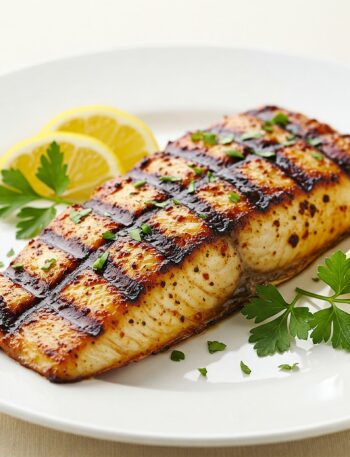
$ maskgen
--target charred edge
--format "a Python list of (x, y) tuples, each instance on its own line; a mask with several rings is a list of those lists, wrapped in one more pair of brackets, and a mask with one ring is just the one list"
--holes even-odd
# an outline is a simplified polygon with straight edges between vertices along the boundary
[[(279, 112), (285, 112), (289, 118), (289, 122), (284, 126), (280, 126), (285, 130), (301, 138), (308, 138), (326, 134), (337, 133), (332, 127), (313, 118), (309, 118), (296, 112), (289, 111), (277, 106), (268, 105), (256, 110), (252, 110), (245, 113), (251, 115), (264, 121), (270, 120)], [(306, 120), (305, 125), (297, 120), (300, 116)]]
[[(247, 157), (250, 153), (256, 149), (261, 150), (266, 150), (273, 151), (282, 145), (276, 141), (267, 139), (263, 137), (259, 138), (254, 138), (247, 140), (242, 140), (241, 137), (243, 133), (237, 130), (217, 127), (212, 128), (206, 130), (206, 131), (222, 136), (233, 134), (234, 136), (234, 142), (243, 146), (245, 150), (245, 156)], [(236, 159), (236, 163), (237, 162), (244, 159)]]
[(6, 333), (8, 332), (11, 327), (14, 323), (18, 315), (12, 312), (6, 307), (6, 303), (4, 301), (3, 297), (0, 296), (0, 329)]
[(76, 328), (80, 331), (90, 336), (96, 337), (102, 333), (103, 329), (103, 325), (88, 316), (90, 309), (86, 308), (81, 310), (76, 308), (73, 303), (67, 302), (61, 298), (54, 301), (49, 302), (49, 307), (55, 311), (62, 317), (72, 324)]
[(84, 208), (92, 208), (97, 215), (106, 217), (106, 212), (112, 221), (124, 226), (128, 226), (132, 224), (135, 220), (136, 216), (126, 209), (116, 206), (107, 204), (97, 199), (92, 199), (83, 205)]
[(90, 253), (90, 249), (81, 243), (79, 239), (77, 238), (66, 239), (60, 235), (56, 234), (52, 229), (45, 229), (40, 236), (40, 239), (46, 243), (54, 247), (62, 250), (69, 254), (77, 259), (81, 260), (87, 257)]
[[(350, 175), (350, 155), (337, 146), (335, 141), (329, 140), (327, 139), (326, 141), (318, 146), (318, 149), (325, 154), (328, 158), (334, 162), (348, 175)], [(350, 138), (350, 135), (340, 135), (339, 138)]]
[(314, 188), (316, 184), (324, 182), (325, 183), (335, 183), (339, 181), (339, 177), (337, 174), (333, 174), (325, 176), (320, 173), (314, 173), (316, 174), (309, 173), (296, 165), (293, 161), (290, 160), (286, 157), (281, 154), (277, 154), (276, 160), (276, 164), (286, 175), (292, 179), (306, 192), (310, 192)]
[(50, 287), (46, 282), (37, 277), (32, 275), (25, 270), (21, 271), (15, 271), (10, 265), (7, 270), (3, 274), (10, 279), (15, 283), (19, 285), (29, 292), (37, 298), (41, 298), (41, 299), (45, 297)]

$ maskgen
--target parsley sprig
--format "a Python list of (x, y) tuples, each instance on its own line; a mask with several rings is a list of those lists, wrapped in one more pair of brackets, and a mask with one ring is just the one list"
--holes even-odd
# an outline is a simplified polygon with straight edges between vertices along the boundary
[[(59, 146), (56, 142), (52, 142), (47, 149), (45, 153), (40, 158), (40, 164), (35, 176), (52, 191), (52, 196), (44, 196), (38, 193), (31, 185), (27, 179), (20, 170), (14, 168), (1, 170), (2, 183), (0, 186), (0, 217), (6, 218), (15, 214), (19, 220), (17, 227), (16, 237), (19, 239), (27, 239), (37, 235), (56, 215), (56, 206), (59, 204), (71, 204), (72, 202), (66, 200), (62, 196), (67, 189), (69, 182), (69, 178), (67, 172), (67, 166), (64, 162), (64, 155), (61, 151)], [(51, 206), (41, 207), (34, 207), (29, 205), (39, 201), (51, 202)]]
[[(253, 328), (250, 332), (249, 342), (253, 343), (258, 355), (263, 356), (284, 352), (289, 349), (294, 338), (305, 340), (310, 336), (314, 344), (330, 341), (333, 347), (350, 351), (350, 314), (339, 307), (340, 304), (345, 305), (350, 304), (350, 299), (343, 296), (350, 293), (350, 261), (342, 251), (337, 251), (330, 257), (326, 259), (324, 265), (318, 266), (317, 278), (329, 286), (333, 292), (329, 295), (323, 295), (296, 287), (296, 294), (293, 300), (289, 303), (285, 300), (274, 285), (257, 286), (257, 295), (243, 308), (242, 313), (247, 319), (254, 319), (255, 323), (264, 323)], [(295, 306), (303, 296), (314, 298), (327, 303), (327, 307), (313, 313), (306, 306), (300, 307)]]

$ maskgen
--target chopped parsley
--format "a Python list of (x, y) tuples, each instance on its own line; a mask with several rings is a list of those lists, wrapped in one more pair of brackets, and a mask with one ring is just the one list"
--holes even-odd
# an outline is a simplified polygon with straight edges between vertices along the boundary
[(69, 216), (70, 220), (76, 224), (78, 224), (89, 215), (92, 211), (92, 209), (91, 208), (88, 208), (84, 209), (76, 211), (72, 211)]
[(117, 239), (117, 234), (109, 230), (105, 232), (102, 235), (102, 236), (105, 240), (109, 240), (114, 241)]
[(189, 194), (193, 194), (195, 192), (196, 188), (196, 184), (194, 180), (192, 180), (188, 186), (187, 191)]
[(272, 124), (274, 124), (284, 127), (290, 122), (289, 118), (285, 113), (279, 112), (271, 119)]
[(180, 362), (180, 361), (185, 359), (185, 355), (182, 351), (174, 350), (171, 352), (170, 359), (175, 362)]
[(299, 369), (298, 365), (300, 364), (298, 363), (297, 363), (290, 364), (282, 364), (277, 367), (282, 371), (295, 371)]
[(218, 137), (215, 133), (203, 131), (196, 131), (191, 134), (191, 140), (194, 142), (203, 141), (205, 145), (214, 145), (218, 143)]
[(224, 136), (220, 136), (219, 140), (219, 144), (224, 145), (230, 144), (234, 141), (235, 137), (233, 133), (229, 134), (225, 134)]
[(240, 366), (241, 370), (244, 374), (249, 375), (251, 374), (251, 369), (242, 361), (240, 361)]
[(246, 141), (248, 140), (261, 138), (264, 135), (260, 132), (253, 131), (251, 132), (247, 132), (240, 136), (242, 141)]
[(229, 150), (225, 151), (225, 155), (229, 157), (236, 158), (244, 158), (244, 153), (236, 149), (231, 149), (233, 150)]
[(201, 376), (206, 377), (207, 377), (207, 368), (199, 368), (196, 370), (198, 370), (201, 375)]
[(177, 182), (182, 180), (182, 178), (173, 176), (162, 176), (158, 178), (160, 179), (159, 180), (164, 183), (169, 182)]
[(169, 203), (169, 201), (167, 200), (162, 202), (158, 202), (154, 200), (149, 200), (151, 201), (147, 201), (144, 203), (160, 208), (165, 208)]
[(214, 182), (215, 182), (216, 179), (212, 171), (209, 170), (207, 173), (207, 178), (209, 183)]
[(207, 341), (207, 345), (209, 353), (212, 354), (220, 351), (224, 351), (227, 346), (227, 345), (221, 342), (217, 341)]
[(194, 165), (189, 165), (189, 169), (190, 167), (198, 176), (202, 176), (204, 174), (205, 168), (198, 167)]
[(129, 233), (130, 237), (136, 241), (142, 241), (141, 230), (138, 228), (136, 228), (129, 231)]
[(207, 219), (207, 215), (202, 213), (198, 213), (198, 217), (202, 219)]
[(7, 257), (11, 257), (15, 255), (15, 252), (13, 248), (12, 248), (7, 252), (6, 256), (7, 254)]
[(12, 267), (15, 271), (23, 271), (24, 269), (24, 265), (22, 264), (16, 263), (18, 264), (13, 264)]
[(147, 182), (147, 180), (143, 179), (145, 180), (141, 180), (137, 181), (133, 184), (136, 189), (138, 189), (144, 186)]
[(181, 203), (178, 199), (174, 198), (172, 200), (175, 205), (181, 205)]
[(52, 259), (47, 259), (44, 263), (44, 265), (40, 268), (44, 271), (49, 271), (55, 264), (56, 266), (57, 260), (54, 258), (50, 258)]
[(324, 155), (318, 152), (314, 152), (310, 155), (314, 158), (320, 161), (323, 161), (324, 159)]
[(309, 145), (316, 147), (322, 144), (323, 142), (322, 138), (317, 138), (317, 137), (315, 138), (310, 138), (306, 140)]
[(254, 154), (264, 158), (268, 158), (273, 157), (277, 154), (273, 151), (269, 150), (254, 150)]
[(113, 214), (111, 212), (107, 211), (103, 213), (103, 216), (106, 217), (112, 217)]
[(228, 197), (231, 202), (235, 203), (239, 202), (241, 197), (240, 196), (239, 194), (235, 192), (231, 192)]
[(0, 261), (0, 269), (5, 267), (5, 266), (4, 262)]
[(108, 259), (109, 255), (110, 254), (106, 251), (100, 256), (96, 259), (92, 266), (92, 267), (95, 271), (99, 271), (102, 270), (106, 263)]
[(150, 226), (148, 224), (144, 223), (141, 225), (141, 229), (143, 233), (143, 234), (147, 235), (151, 235), (152, 234), (152, 230)]

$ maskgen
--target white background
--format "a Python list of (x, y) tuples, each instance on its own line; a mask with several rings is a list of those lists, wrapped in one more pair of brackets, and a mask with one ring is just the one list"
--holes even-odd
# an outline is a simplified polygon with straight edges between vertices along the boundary
[(78, 54), (94, 52), (117, 47), (192, 44), (252, 47), (309, 56), (350, 64), (350, 0), (140, 0), (0, 0), (0, 73), (41, 62)]

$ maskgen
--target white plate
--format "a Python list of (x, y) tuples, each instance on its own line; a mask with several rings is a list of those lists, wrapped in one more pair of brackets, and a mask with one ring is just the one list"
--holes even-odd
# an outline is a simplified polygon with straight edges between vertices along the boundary
[[(260, 360), (247, 342), (250, 323), (238, 314), (180, 345), (187, 359), (180, 363), (170, 362), (168, 352), (151, 357), (141, 363), (108, 373), (96, 379), (69, 385), (54, 385), (0, 353), (0, 410), (36, 423), (71, 432), (120, 441), (188, 446), (229, 445), (274, 442), (318, 435), (346, 428), (350, 425), (350, 355), (323, 345), (312, 347), (308, 343), (300, 344), (288, 353)], [(343, 131), (350, 130), (350, 70), (339, 66), (261, 52), (218, 48), (172, 48), (119, 51), (64, 60), (31, 68), (0, 78), (0, 151), (4, 150), (15, 142), (38, 131), (49, 118), (62, 110), (82, 104), (106, 103), (123, 108), (140, 116), (151, 125), (163, 146), (167, 138), (173, 138), (190, 128), (203, 127), (225, 114), (247, 109), (266, 103), (281, 104), (327, 121)], [(316, 270), (314, 265), (282, 288), (286, 293), (291, 293), (296, 284), (316, 289), (320, 287), (310, 280)], [(13, 231), (3, 224), (0, 228), (0, 259), (4, 259), (9, 246), (21, 247), (14, 240)], [(214, 339), (226, 342), (229, 350), (211, 356), (206, 349), (206, 341)], [(284, 362), (300, 362), (300, 372), (289, 374), (278, 371), (277, 366)], [(251, 377), (244, 377), (239, 368), (239, 360), (244, 360), (253, 370)], [(199, 378), (196, 367), (208, 366), (208, 379)], [(344, 241), (341, 247), (350, 248), (350, 241)]]

